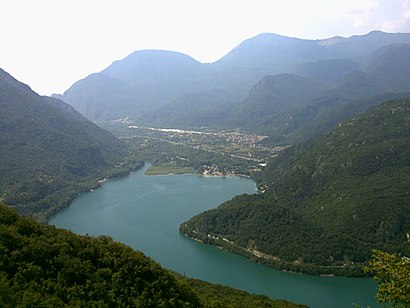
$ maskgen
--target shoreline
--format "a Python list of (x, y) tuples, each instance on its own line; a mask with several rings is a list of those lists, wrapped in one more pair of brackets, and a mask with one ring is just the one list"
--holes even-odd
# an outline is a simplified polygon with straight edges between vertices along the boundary
[[(180, 233), (189, 239), (199, 243), (208, 245), (245, 257), (253, 262), (272, 268), (279, 271), (303, 275), (307, 275), (325, 277), (337, 277), (360, 278), (366, 278), (370, 277), (363, 272), (363, 268), (364, 264), (359, 264), (357, 263), (355, 267), (342, 265), (318, 265), (310, 263), (296, 263), (291, 261), (283, 260), (277, 257), (258, 251), (252, 251), (236, 244), (233, 242), (221, 237), (201, 234), (194, 230), (181, 230), (181, 227), (187, 227), (185, 223), (180, 224)], [(199, 237), (187, 234), (187, 231), (189, 231), (201, 236)], [(349, 275), (348, 269), (357, 269), (350, 274)]]
[(113, 180), (119, 179), (139, 170), (145, 167), (146, 162), (142, 161), (137, 164), (126, 169), (121, 172), (115, 172), (114, 173), (115, 169), (111, 170), (111, 174), (104, 176), (100, 176), (95, 179), (84, 179), (84, 183), (92, 182), (92, 184), (87, 185), (81, 189), (78, 189), (69, 196), (65, 196), (68, 198), (64, 202), (56, 204), (55, 206), (51, 207), (48, 211), (44, 213), (44, 216), (40, 216), (41, 213), (34, 214), (32, 217), (37, 221), (41, 223), (48, 224), (50, 219), (54, 216), (58, 214), (71, 205), (71, 204), (80, 194), (88, 192), (94, 192), (98, 189), (103, 185)]
[[(251, 179), (250, 175), (230, 173), (225, 174), (217, 173), (206, 173), (197, 171), (191, 166), (187, 167), (171, 166), (157, 165), (153, 165), (149, 162), (145, 162), (146, 164), (150, 164), (148, 168), (144, 171), (144, 175), (151, 176), (155, 176), (178, 175), (191, 174), (195, 175), (212, 178), (213, 177), (235, 177), (235, 176), (244, 178)], [(151, 172), (150, 169), (154, 169)]]

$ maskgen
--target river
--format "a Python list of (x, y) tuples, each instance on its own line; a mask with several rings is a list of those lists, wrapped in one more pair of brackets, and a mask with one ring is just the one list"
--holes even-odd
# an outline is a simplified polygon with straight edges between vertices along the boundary
[(80, 195), (69, 207), (50, 219), (49, 223), (58, 227), (69, 229), (79, 234), (100, 235), (108, 235), (117, 240), (127, 244), (151, 257), (165, 267), (194, 278), (231, 286), (251, 293), (264, 294), (272, 298), (280, 298), (315, 307), (352, 307), (354, 303), (364, 307), (376, 307), (375, 293), (377, 285), (369, 278), (320, 277), (281, 272), (253, 262), (245, 258), (208, 245), (198, 243), (179, 234), (178, 229), (179, 225), (194, 215), (214, 207), (238, 194), (245, 193), (255, 193), (255, 183), (249, 179), (238, 177), (207, 177), (192, 175), (147, 176), (143, 173), (149, 165), (147, 163), (143, 168), (125, 177), (107, 182), (100, 189)]

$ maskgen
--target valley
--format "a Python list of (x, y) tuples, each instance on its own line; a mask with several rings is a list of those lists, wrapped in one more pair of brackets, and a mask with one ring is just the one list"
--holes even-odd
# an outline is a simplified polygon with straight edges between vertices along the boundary
[[(156, 165), (193, 168), (196, 173), (204, 175), (216, 175), (220, 176), (235, 175), (249, 176), (255, 173), (260, 172), (270, 158), (274, 157), (289, 146), (270, 146), (262, 143), (268, 137), (238, 131), (219, 131), (214, 129), (194, 130), (189, 130), (170, 128), (139, 127), (134, 125), (128, 120), (100, 123), (100, 125), (112, 131), (117, 137), (136, 148), (135, 152), (142, 156), (143, 160), (151, 161)], [(159, 143), (165, 148), (161, 151), (154, 151)]]
[[(202, 63), (181, 52), (162, 50), (137, 50), (76, 82), (62, 94), (42, 96), (0, 68), (0, 202), (0, 257), (0, 292), (0, 307), (23, 301), (27, 307), (34, 302), (56, 306), (107, 305), (122, 304), (147, 307), (235, 307), (238, 297), (249, 303), (265, 304), (269, 307), (295, 307), (294, 303), (270, 300), (265, 295), (319, 307), (375, 304), (375, 283), (365, 276), (376, 274), (367, 268), (377, 256), (390, 256), (405, 268), (410, 252), (410, 34), (373, 31), (367, 34), (314, 40), (263, 33), (245, 40), (214, 63)], [(398, 299), (378, 294), (378, 300), (408, 305), (410, 290), (406, 280)], [(257, 296), (191, 279), (198, 278), (264, 295)], [(46, 222), (87, 235), (82, 236), (50, 226)], [(161, 262), (159, 266), (134, 248)], [(131, 272), (130, 280), (121, 274)], [(132, 249), (114, 240), (132, 245)], [(179, 272), (174, 274), (161, 266)]]

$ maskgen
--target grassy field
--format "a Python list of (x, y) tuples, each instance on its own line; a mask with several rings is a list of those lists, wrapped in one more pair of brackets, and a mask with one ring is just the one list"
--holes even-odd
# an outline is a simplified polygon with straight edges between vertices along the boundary
[(177, 174), (181, 174), (194, 173), (194, 169), (190, 167), (186, 167), (168, 166), (151, 166), (145, 171), (145, 175), (158, 175)]

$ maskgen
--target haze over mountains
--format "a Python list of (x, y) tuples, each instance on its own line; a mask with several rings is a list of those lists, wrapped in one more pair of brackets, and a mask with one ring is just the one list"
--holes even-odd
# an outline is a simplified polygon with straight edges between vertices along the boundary
[[(346, 38), (338, 37), (322, 40), (305, 40), (266, 33), (244, 41), (221, 59), (211, 64), (202, 64), (188, 56), (177, 52), (154, 50), (136, 51), (122, 60), (116, 61), (102, 72), (93, 74), (73, 85), (60, 97), (93, 121), (105, 121), (128, 117), (139, 124), (162, 127), (192, 127), (239, 128), (267, 133), (276, 128), (278, 119), (283, 119), (286, 112), (292, 114), (307, 106), (316, 106), (318, 114), (322, 111), (323, 99), (328, 100), (327, 106), (387, 93), (410, 92), (409, 64), (410, 34), (392, 34), (375, 31), (365, 35)], [(263, 115), (256, 124), (250, 113)], [(310, 92), (305, 96), (303, 91), (308, 88)]]
[[(141, 125), (164, 127), (206, 127), (231, 130), (240, 129), (269, 136), (264, 143), (292, 145), (277, 156), (269, 154), (267, 167), (252, 176), (265, 193), (238, 196), (217, 208), (198, 215), (181, 225), (180, 231), (191, 237), (220, 246), (278, 268), (315, 274), (363, 275), (362, 268), (374, 248), (409, 255), (410, 120), (410, 34), (390, 34), (376, 31), (366, 35), (347, 38), (336, 37), (325, 40), (304, 40), (265, 33), (245, 41), (216, 63), (204, 64), (182, 53), (156, 50), (139, 51), (76, 83), (59, 98), (41, 97), (0, 68), (0, 232), (0, 245), (5, 247), (1, 256), (0, 288), (6, 296), (0, 296), (0, 306), (26, 301), (28, 306), (34, 298), (58, 305), (100, 304), (106, 299), (107, 305), (166, 306), (213, 306), (209, 294), (220, 292), (220, 287), (202, 284), (194, 290), (148, 259), (105, 237), (94, 239), (74, 235), (18, 216), (2, 203), (43, 221), (67, 205), (81, 192), (96, 188), (106, 177), (123, 175), (142, 163), (128, 145), (89, 121), (110, 121), (126, 117)], [(226, 290), (221, 293), (226, 305), (247, 299), (252, 307), (254, 301), (270, 305), (270, 300)], [(177, 165), (166, 141), (164, 147), (152, 146), (150, 156), (163, 155)], [(211, 150), (201, 152), (211, 164), (216, 164)], [(119, 277), (126, 285), (111, 283)], [(278, 302), (280, 306), (294, 306), (289, 303)], [(142, 147), (150, 146), (143, 137)], [(185, 155), (182, 160), (192, 163)], [(134, 281), (139, 287), (129, 286)]]

